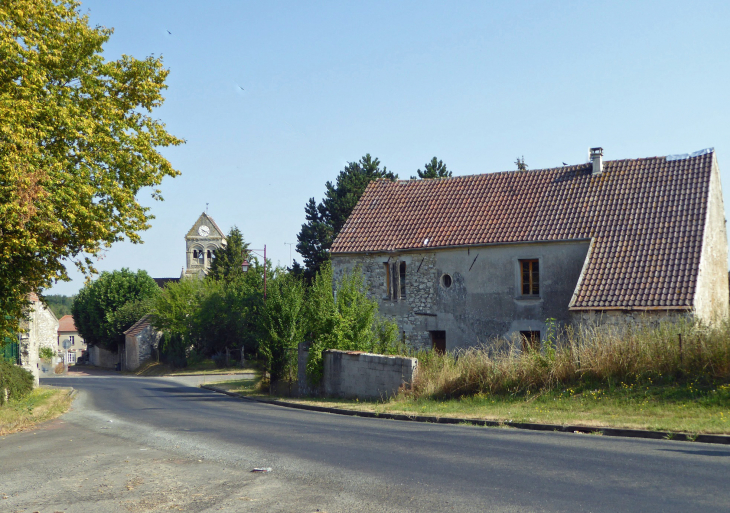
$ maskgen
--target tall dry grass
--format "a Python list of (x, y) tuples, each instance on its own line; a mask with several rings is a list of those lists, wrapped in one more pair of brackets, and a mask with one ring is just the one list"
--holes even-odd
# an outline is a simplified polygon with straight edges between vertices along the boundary
[(544, 391), (576, 383), (601, 383), (610, 384), (642, 382), (649, 379), (669, 381), (691, 379), (701, 379), (709, 381), (730, 381), (730, 322), (711, 328), (684, 321), (634, 329), (586, 328), (580, 330), (551, 328), (540, 349), (522, 351), (519, 341), (498, 341), (475, 348), (466, 349), (443, 355), (425, 352), (419, 354), (419, 370), (410, 390), (405, 392), (414, 397), (450, 398), (480, 394), (515, 394)]

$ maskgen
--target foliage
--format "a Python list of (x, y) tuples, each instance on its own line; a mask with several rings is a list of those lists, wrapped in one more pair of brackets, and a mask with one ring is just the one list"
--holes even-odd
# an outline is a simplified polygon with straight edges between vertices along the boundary
[[(305, 312), (306, 324), (306, 332), (311, 338), (306, 374), (312, 383), (321, 381), (323, 373), (323, 351), (328, 349), (355, 350), (384, 354), (397, 354), (399, 350), (397, 336), (397, 325), (378, 316), (377, 302), (367, 297), (363, 278), (360, 270), (356, 268), (352, 273), (345, 273), (335, 284), (331, 265), (325, 264), (317, 275), (307, 297)], [(335, 290), (333, 295), (333, 283)]]
[(153, 309), (153, 324), (155, 328), (170, 336), (171, 343), (180, 344), (188, 351), (193, 350), (205, 358), (228, 348), (232, 350), (243, 347), (246, 354), (255, 353), (258, 347), (258, 318), (263, 307), (263, 266), (254, 258), (248, 272), (240, 275), (230, 281), (214, 279), (210, 277), (202, 280), (196, 279), (188, 279), (169, 284), (156, 299)]
[(53, 312), (57, 319), (59, 319), (65, 315), (70, 315), (73, 302), (75, 296), (55, 295), (45, 295), (44, 298), (49, 309)]
[(305, 288), (303, 283), (290, 274), (282, 273), (281, 269), (270, 283), (266, 304), (261, 317), (262, 336), (259, 352), (264, 361), (266, 371), (269, 372), (271, 381), (285, 380), (292, 381), (296, 379), (298, 343), (304, 341), (305, 329), (304, 309), (305, 305)]
[(245, 242), (241, 231), (235, 226), (233, 226), (226, 237), (226, 245), (215, 252), (215, 257), (212, 262), (209, 270), (208, 277), (217, 280), (222, 280), (228, 282), (233, 282), (243, 276), (242, 266), (243, 260), (248, 258), (248, 250), (249, 244)]
[(4, 396), (3, 389), (8, 390), (8, 399), (19, 399), (31, 392), (34, 385), (34, 380), (33, 376), (30, 372), (23, 368), (6, 361), (0, 358), (0, 405), (4, 404)]
[(452, 172), (448, 170), (445, 164), (434, 156), (431, 161), (426, 163), (424, 167), (424, 171), (417, 170), (418, 177), (414, 176), (410, 176), (412, 180), (418, 178), (422, 179), (445, 178), (452, 177)]
[(150, 301), (160, 294), (160, 289), (152, 278), (144, 271), (131, 272), (127, 267), (119, 271), (103, 272), (97, 280), (88, 283), (80, 290), (73, 303), (72, 312), (78, 331), (87, 344), (115, 350), (118, 343), (124, 342), (123, 332), (147, 313), (151, 307)]
[[(15, 328), (27, 303), (28, 294), (49, 286), (56, 279), (67, 280), (66, 258), (84, 272), (94, 272), (90, 257), (123, 238), (140, 243), (139, 231), (149, 228), (149, 208), (141, 206), (135, 197), (142, 188), (159, 186), (164, 177), (178, 174), (156, 148), (183, 143), (166, 132), (164, 124), (150, 116), (151, 111), (162, 104), (167, 73), (158, 57), (138, 60), (126, 55), (115, 61), (105, 61), (101, 51), (113, 29), (89, 26), (88, 16), (82, 16), (76, 0), (16, 0), (0, 3), (0, 200), (0, 313), (0, 337)], [(153, 189), (153, 198), (161, 199), (159, 190)]]
[(54, 350), (49, 347), (41, 347), (39, 350), (39, 357), (42, 359), (48, 359), (48, 360), (52, 359), (54, 355)]
[(496, 340), (492, 345), (462, 350), (455, 354), (440, 355), (425, 353), (419, 355), (419, 372), (413, 384), (412, 393), (414, 397), (460, 397), (478, 394), (534, 394), (571, 386), (613, 387), (620, 384), (639, 383), (666, 384), (692, 382), (705, 385), (730, 382), (730, 322), (711, 328), (688, 322), (661, 323), (655, 326), (620, 330), (607, 327), (575, 331), (570, 328), (559, 330), (549, 321), (548, 340), (541, 350), (519, 351), (520, 344), (505, 344)]
[(297, 250), (303, 258), (305, 266), (304, 276), (311, 281), (319, 270), (323, 262), (328, 261), (328, 251), (337, 235), (340, 231), (369, 183), (374, 180), (382, 178), (396, 181), (397, 176), (384, 167), (380, 169), (380, 161), (367, 154), (357, 162), (350, 162), (339, 174), (334, 185), (330, 180), (325, 185), (325, 197), (318, 205), (312, 197), (305, 207), (306, 221), (297, 237)]

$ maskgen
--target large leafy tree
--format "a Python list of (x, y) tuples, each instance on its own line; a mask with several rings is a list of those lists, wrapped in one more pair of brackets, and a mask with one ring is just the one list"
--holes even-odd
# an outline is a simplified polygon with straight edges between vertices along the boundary
[(226, 237), (226, 245), (215, 252), (215, 257), (212, 262), (209, 271), (208, 276), (215, 280), (222, 280), (228, 282), (235, 281), (243, 275), (242, 266), (243, 261), (248, 257), (248, 250), (249, 244), (245, 242), (244, 238), (240, 230), (235, 226), (233, 226)]
[(381, 178), (396, 180), (397, 175), (387, 170), (384, 165), (381, 169), (379, 160), (367, 154), (357, 162), (350, 162), (339, 174), (334, 184), (329, 181), (325, 184), (325, 197), (318, 205), (312, 197), (305, 207), (306, 222), (298, 235), (297, 251), (302, 255), (305, 265), (304, 274), (309, 280), (313, 279), (323, 262), (328, 261), (328, 252), (334, 240), (344, 225), (368, 184), (373, 180)]
[(144, 271), (132, 272), (128, 269), (124, 268), (118, 271), (104, 272), (95, 280), (86, 284), (74, 299), (72, 314), (78, 331), (87, 344), (99, 346), (106, 349), (116, 350), (117, 344), (124, 340), (123, 332), (152, 309), (152, 303), (160, 293), (160, 289), (152, 278)]
[(441, 160), (439, 160), (434, 156), (431, 161), (426, 163), (422, 172), (419, 168), (417, 172), (418, 177), (412, 176), (411, 179), (415, 179), (418, 178), (423, 179), (444, 178), (451, 177), (452, 173)]
[(161, 199), (158, 187), (164, 177), (178, 174), (156, 148), (181, 144), (182, 140), (167, 133), (164, 124), (150, 116), (151, 111), (162, 104), (167, 73), (158, 57), (139, 60), (126, 55), (115, 61), (105, 61), (101, 49), (112, 33), (112, 29), (89, 26), (88, 16), (81, 16), (77, 0), (9, 0), (0, 3), (0, 254), (0, 335), (11, 330), (22, 315), (28, 293), (48, 287), (54, 280), (68, 280), (65, 261), (71, 261), (84, 272), (94, 272), (91, 256), (123, 238), (140, 243), (139, 231), (149, 228), (150, 210), (137, 202), (137, 193), (150, 186), (154, 198)]

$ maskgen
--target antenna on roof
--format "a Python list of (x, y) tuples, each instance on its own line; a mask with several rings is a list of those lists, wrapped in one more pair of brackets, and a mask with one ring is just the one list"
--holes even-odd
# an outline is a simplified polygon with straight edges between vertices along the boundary
[(209, 203), (206, 203), (206, 214), (208, 213), (208, 209)]

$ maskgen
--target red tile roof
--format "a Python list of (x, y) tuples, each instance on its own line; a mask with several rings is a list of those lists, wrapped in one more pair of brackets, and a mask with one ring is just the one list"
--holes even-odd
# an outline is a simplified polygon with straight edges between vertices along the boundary
[(59, 326), (57, 332), (77, 332), (74, 321), (72, 315), (64, 315), (59, 321)]
[(714, 153), (710, 151), (701, 155), (673, 160), (663, 157), (604, 162), (603, 174), (592, 176), (590, 164), (540, 170), (506, 172), (441, 179), (398, 181), (377, 180), (369, 185), (331, 248), (331, 254), (418, 250), (498, 243), (592, 239), (591, 248), (573, 308), (627, 307), (638, 308), (663, 307), (688, 308), (692, 306), (697, 278)]

